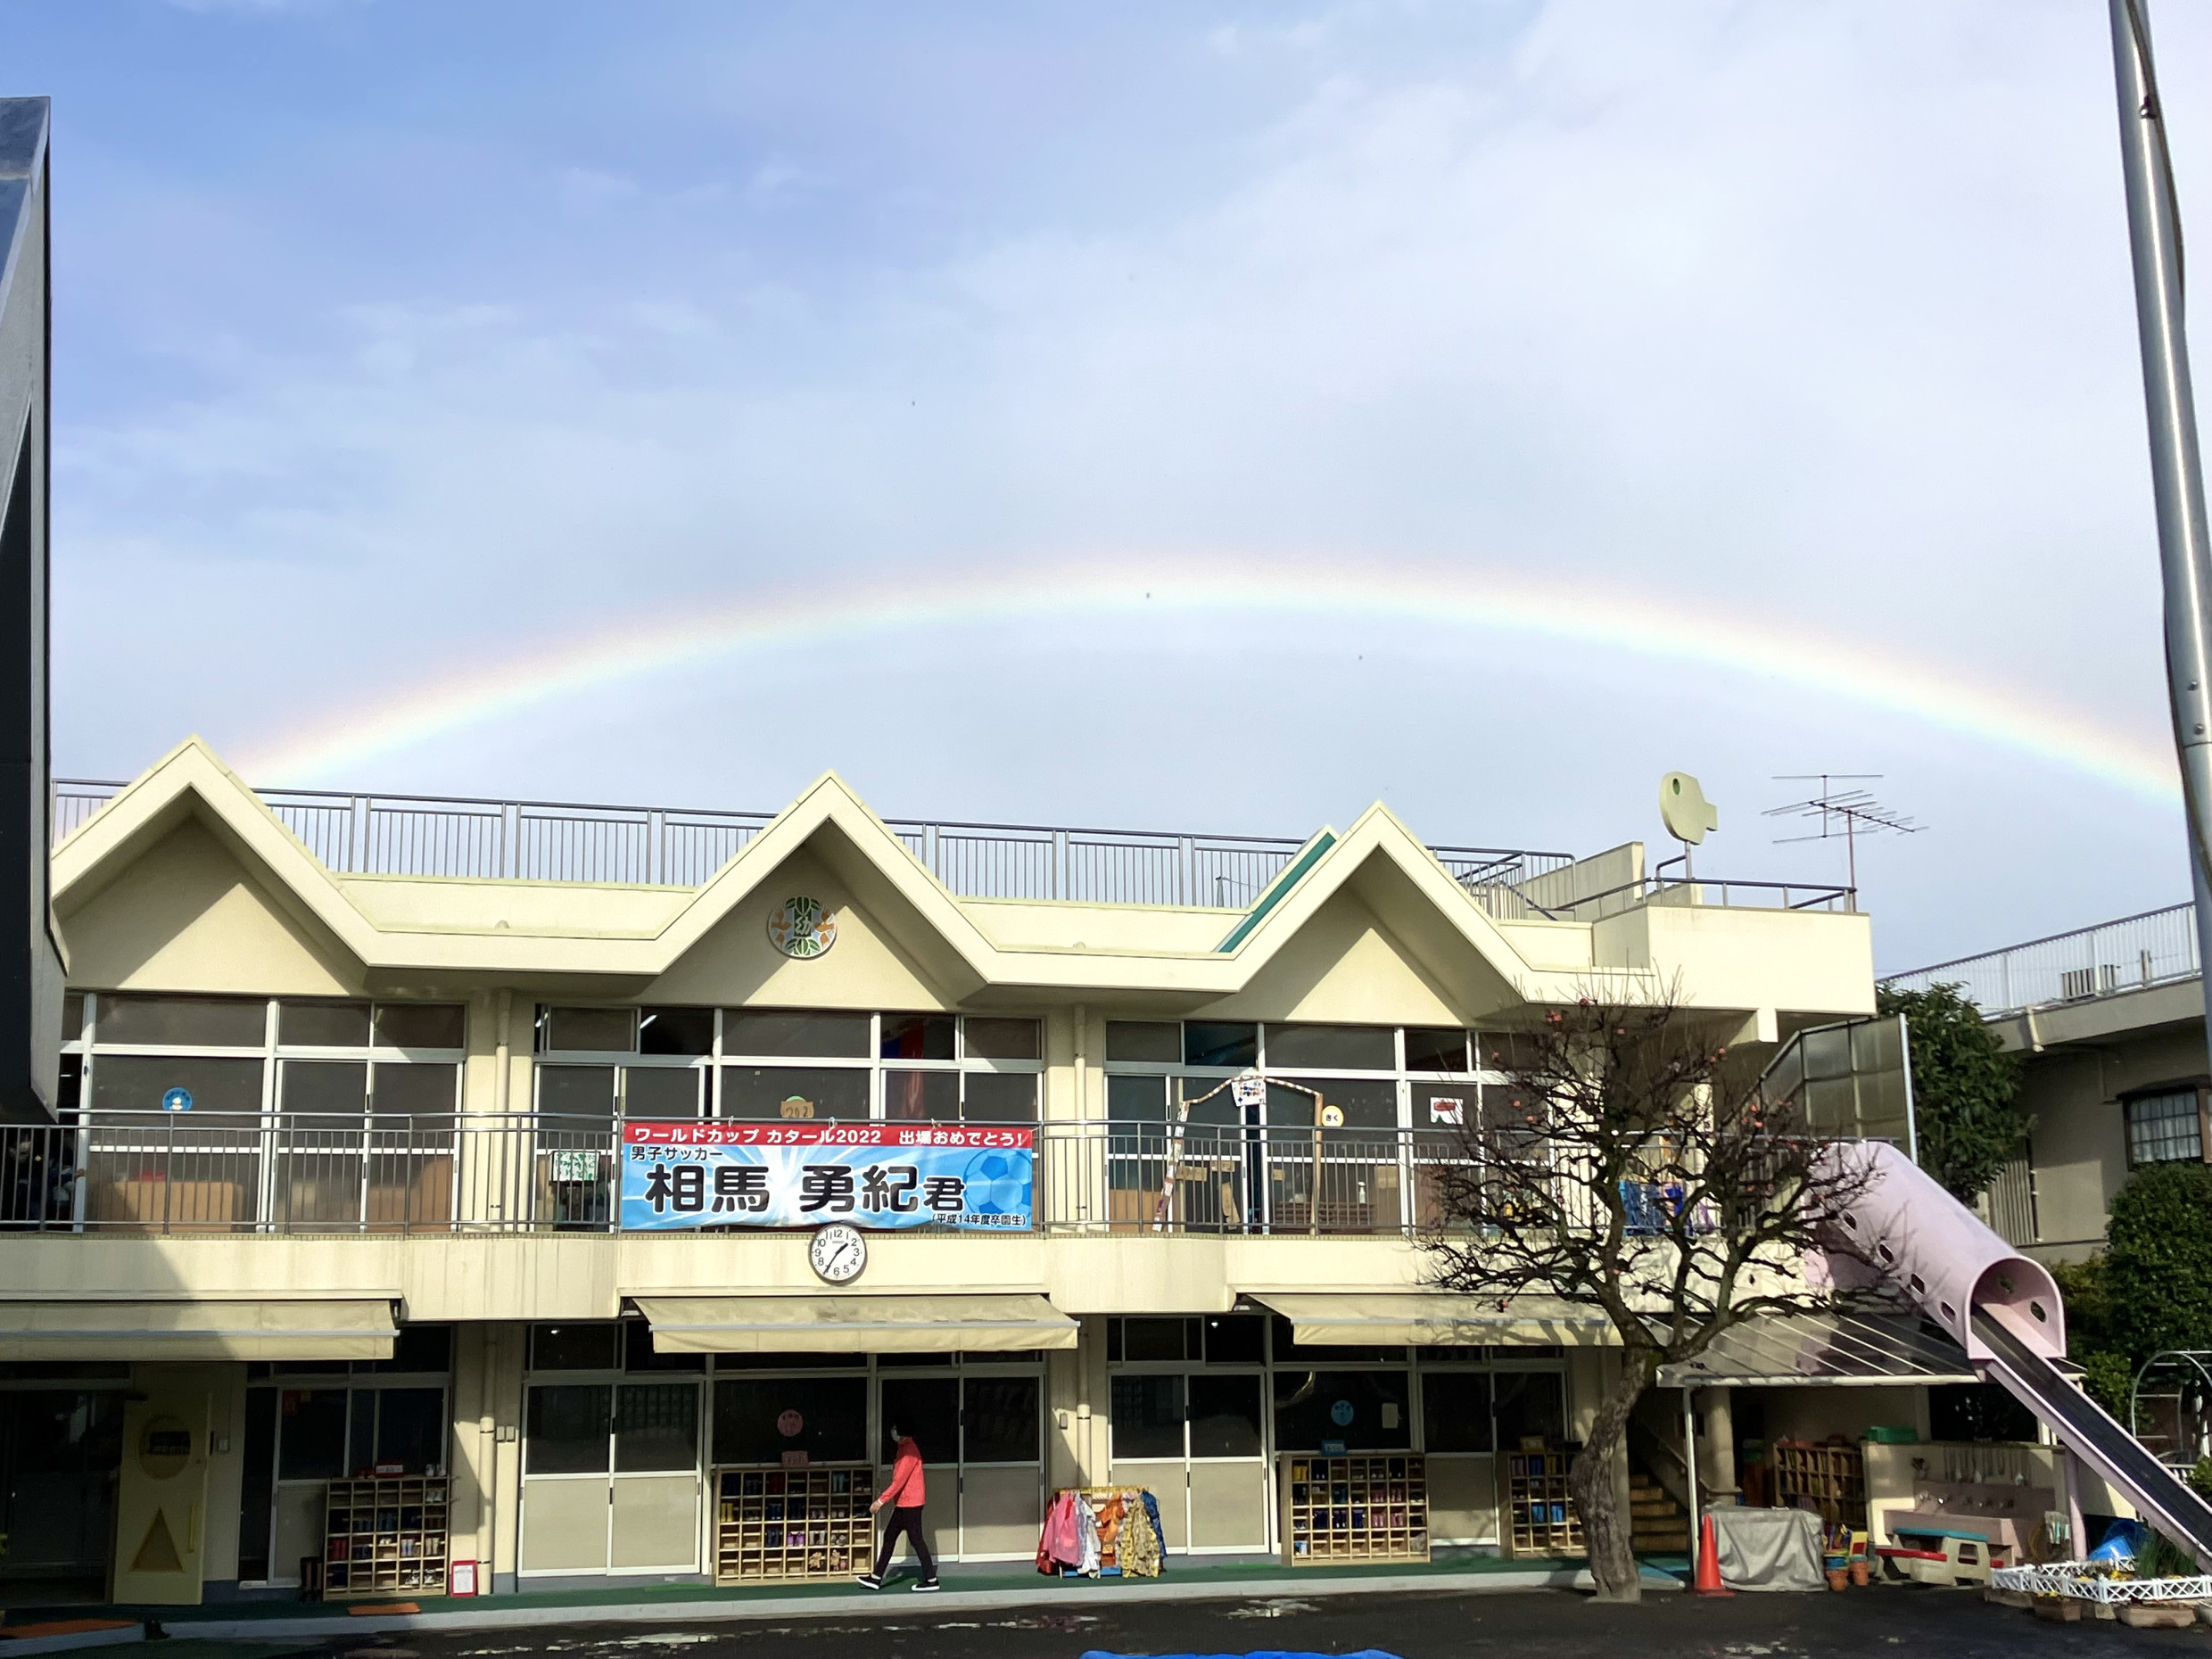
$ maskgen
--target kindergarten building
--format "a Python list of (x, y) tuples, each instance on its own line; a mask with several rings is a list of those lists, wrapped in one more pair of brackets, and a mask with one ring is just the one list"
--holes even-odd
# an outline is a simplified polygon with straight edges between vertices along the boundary
[[(1028, 1561), (1054, 1490), (1110, 1482), (1151, 1489), (1175, 1553), (1292, 1550), (1293, 1459), (1383, 1453), (1423, 1481), (1432, 1542), (1515, 1548), (1501, 1471), (1509, 1452), (1574, 1441), (1613, 1360), (1599, 1329), (1541, 1306), (1487, 1307), (1425, 1288), (1437, 1164), (1490, 1087), (1479, 1036), (1590, 992), (1673, 995), (1733, 1042), (1762, 1047), (1872, 1011), (1869, 925), (1843, 890), (1657, 879), (1633, 843), (1590, 858), (1427, 845), (1381, 806), (1306, 841), (884, 822), (830, 776), (777, 815), (253, 792), (194, 741), (123, 788), (64, 786), (52, 895), (68, 962), (62, 1122), (14, 1134), (0, 1216), (0, 1414), (11, 1579), (83, 1584), (122, 1602), (245, 1594), (500, 1591), (598, 1575), (727, 1581), (847, 1570), (895, 1421), (924, 1448), (935, 1540), (948, 1559)], [(1926, 1418), (1925, 1389), (1834, 1389), (1838, 1429)]]

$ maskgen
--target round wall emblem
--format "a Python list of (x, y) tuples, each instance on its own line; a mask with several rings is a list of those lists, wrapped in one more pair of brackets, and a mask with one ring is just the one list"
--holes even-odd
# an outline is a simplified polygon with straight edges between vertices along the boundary
[(837, 929), (835, 914), (813, 897), (793, 896), (768, 914), (767, 931), (773, 946), (783, 954), (798, 960), (823, 955), (835, 943)]
[(795, 1438), (802, 1432), (805, 1425), (803, 1415), (796, 1409), (787, 1408), (780, 1412), (776, 1421), (776, 1426), (780, 1434), (785, 1438)]

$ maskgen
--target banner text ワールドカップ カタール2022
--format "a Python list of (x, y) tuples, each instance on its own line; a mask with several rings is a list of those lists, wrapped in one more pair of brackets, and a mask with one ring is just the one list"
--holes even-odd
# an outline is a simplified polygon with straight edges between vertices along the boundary
[(621, 1226), (624, 1230), (663, 1231), (737, 1226), (791, 1228), (843, 1221), (863, 1227), (889, 1229), (934, 1225), (980, 1230), (1021, 1231), (1031, 1226), (1035, 1131), (1028, 1127), (871, 1123), (631, 1122), (622, 1131)]

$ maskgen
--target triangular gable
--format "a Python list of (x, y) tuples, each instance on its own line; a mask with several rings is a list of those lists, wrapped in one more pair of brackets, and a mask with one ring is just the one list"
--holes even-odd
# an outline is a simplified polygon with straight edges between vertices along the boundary
[(351, 978), (372, 958), (377, 930), (343, 896), (330, 875), (252, 791), (196, 738), (189, 739), (112, 798), (64, 841), (53, 856), (54, 912), (66, 933), (72, 919), (189, 826), (201, 832), (243, 872), (254, 889), (318, 954), (342, 956)]
[(1224, 943), (1226, 952), (1246, 969), (1240, 986), (1253, 985), (1270, 962), (1287, 949), (1341, 891), (1355, 891), (1412, 962), (1470, 1015), (1512, 1004), (1572, 999), (1576, 990), (1572, 975), (1532, 969), (1471, 895), (1465, 891), (1424, 844), (1379, 802), (1325, 846), (1319, 837), (1263, 896), (1265, 900)]
[(1340, 890), (1353, 890), (1400, 953), (1471, 1014), (1510, 1002), (1555, 1000), (1575, 994), (1572, 975), (1533, 968), (1420, 841), (1378, 804), (1341, 836), (1325, 830), (1311, 838), (1216, 949), (1198, 953), (995, 945), (901, 839), (834, 774), (823, 774), (682, 904), (636, 929), (516, 929), (372, 921), (257, 796), (196, 739), (190, 739), (119, 795), (61, 846), (54, 856), (56, 912), (65, 920), (180, 824), (196, 819), (312, 937), (327, 939), (368, 970), (449, 970), (486, 975), (570, 973), (643, 985), (673, 974), (709, 940), (765, 926), (764, 904), (795, 896), (777, 890), (786, 871), (828, 872), (903, 965), (945, 1003), (965, 1004), (989, 988), (1163, 997), (1193, 1006), (1236, 994), (1250, 985)]

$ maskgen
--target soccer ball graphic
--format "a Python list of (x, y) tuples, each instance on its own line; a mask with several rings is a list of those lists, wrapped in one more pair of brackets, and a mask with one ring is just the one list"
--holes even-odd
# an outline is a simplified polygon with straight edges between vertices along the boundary
[(1029, 1209), (1031, 1198), (1031, 1167), (1028, 1154), (988, 1148), (970, 1158), (963, 1172), (965, 1208), (969, 1213), (983, 1215), (1024, 1214)]

